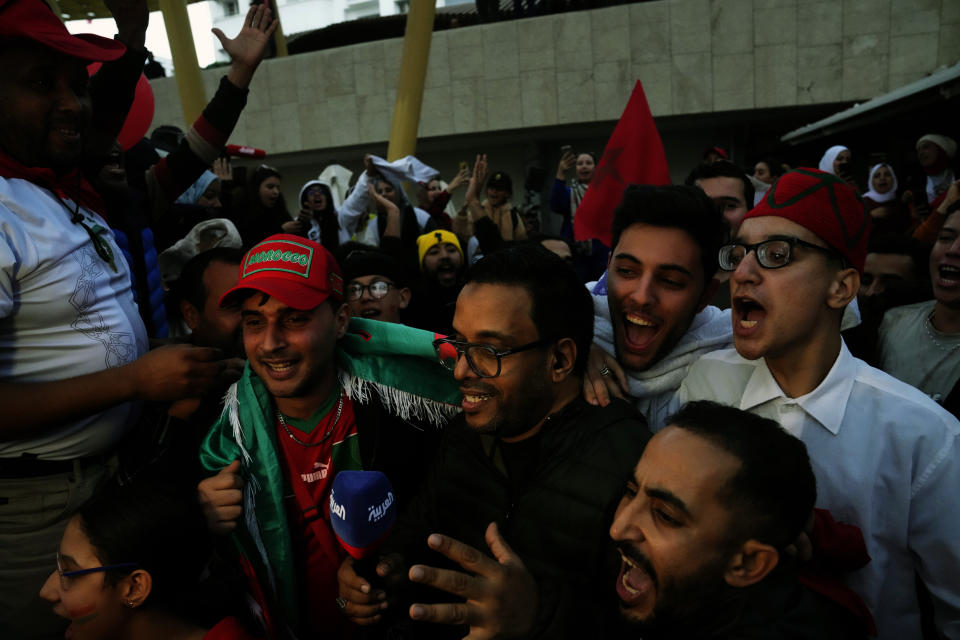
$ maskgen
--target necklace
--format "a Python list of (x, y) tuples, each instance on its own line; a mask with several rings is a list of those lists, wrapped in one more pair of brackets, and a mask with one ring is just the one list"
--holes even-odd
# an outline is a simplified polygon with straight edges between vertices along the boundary
[(298, 438), (288, 426), (281, 412), (277, 409), (276, 413), (277, 417), (282, 427), (290, 438), (295, 442), (306, 447), (314, 447), (322, 445), (331, 436), (339, 421), (343, 407), (343, 393), (341, 392), (338, 403), (335, 419), (332, 425), (319, 442), (311, 443), (306, 442)]
[(931, 330), (933, 316), (932, 312), (926, 319), (924, 326), (927, 333), (930, 338), (938, 347), (941, 351), (949, 354), (960, 348), (960, 344), (956, 344), (949, 348), (947, 348), (936, 338)]

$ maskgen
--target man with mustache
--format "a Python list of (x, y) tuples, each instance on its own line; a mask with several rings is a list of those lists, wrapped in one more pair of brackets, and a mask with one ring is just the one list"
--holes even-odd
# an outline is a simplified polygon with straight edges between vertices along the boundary
[(724, 638), (857, 638), (852, 617), (837, 606), (799, 585), (793, 556), (787, 550), (800, 533), (811, 513), (816, 496), (816, 485), (804, 444), (780, 428), (774, 421), (710, 402), (691, 402), (669, 419), (669, 425), (650, 440), (634, 471), (609, 532), (617, 543), (623, 563), (615, 587), (625, 625), (618, 637), (719, 639)]
[[(462, 637), (465, 629), (426, 628), (420, 623), (473, 624), (495, 635), (506, 621), (529, 609), (536, 614), (520, 633), (555, 638), (593, 636), (597, 619), (611, 603), (604, 590), (615, 573), (616, 558), (606, 532), (624, 484), (649, 435), (642, 420), (628, 404), (618, 400), (603, 408), (589, 405), (581, 398), (580, 387), (592, 334), (592, 301), (572, 268), (556, 255), (536, 244), (490, 253), (474, 265), (457, 301), (453, 336), (435, 341), (438, 355), (461, 385), (463, 417), (448, 425), (426, 483), (406, 515), (402, 514), (376, 572), (382, 577), (404, 576), (406, 566), (418, 561), (434, 566), (444, 562), (442, 539), (455, 538), (477, 549), (490, 548), (500, 562), (488, 559), (489, 575), (470, 583), (486, 596), (455, 587), (464, 581), (443, 568), (441, 587), (470, 600), (466, 603), (427, 604), (438, 600), (436, 591), (404, 593), (401, 584), (378, 587), (356, 574), (349, 558), (340, 569), (340, 595), (349, 601), (345, 613), (357, 624), (414, 624), (407, 637)], [(538, 584), (538, 601), (488, 596), (495, 590), (509, 591), (525, 566)], [(413, 583), (434, 581), (436, 570), (420, 564), (406, 574)], [(415, 603), (409, 609), (386, 597), (390, 594)]]
[(916, 575), (932, 596), (935, 625), (946, 638), (960, 638), (960, 541), (957, 537), (956, 487), (960, 486), (960, 422), (920, 391), (851, 356), (840, 335), (842, 311), (857, 296), (867, 251), (869, 213), (854, 189), (829, 173), (802, 168), (782, 175), (764, 200), (745, 217), (734, 240), (719, 251), (720, 268), (731, 272), (732, 314), (735, 348), (707, 354), (692, 366), (678, 393), (681, 402), (693, 399), (715, 400), (775, 420), (806, 444), (819, 487), (817, 506), (830, 511), (837, 519), (861, 529), (872, 562), (848, 576), (848, 583), (872, 611), (881, 639), (920, 636), (921, 614), (915, 582)]

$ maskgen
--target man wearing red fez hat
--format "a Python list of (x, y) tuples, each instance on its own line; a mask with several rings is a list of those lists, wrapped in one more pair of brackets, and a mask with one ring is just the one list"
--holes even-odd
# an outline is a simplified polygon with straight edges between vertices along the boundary
[(915, 581), (916, 574), (933, 598), (935, 624), (944, 638), (960, 638), (960, 542), (956, 532), (960, 523), (956, 494), (960, 481), (960, 422), (918, 390), (853, 357), (840, 337), (842, 310), (856, 297), (866, 256), (869, 214), (854, 190), (833, 175), (811, 169), (798, 169), (781, 176), (758, 206), (747, 214), (734, 240), (719, 252), (720, 269), (730, 271), (734, 349), (710, 353), (694, 364), (680, 389), (680, 400), (706, 399), (722, 402), (777, 421), (806, 444), (817, 480), (817, 507), (828, 509), (837, 519), (861, 528), (871, 562), (848, 575), (849, 584), (863, 599), (874, 616), (880, 639), (921, 637), (921, 616)]
[[(142, 51), (149, 13), (145, 0), (111, 0), (107, 2), (117, 19), (117, 40), (86, 34), (73, 36), (43, 0), (0, 0), (0, 196), (0, 406), (4, 407), (0, 427), (0, 638), (62, 637), (65, 625), (37, 595), (45, 580), (57, 567), (52, 560), (66, 523), (113, 471), (118, 444), (136, 422), (142, 400), (165, 402), (203, 394), (230, 370), (218, 351), (182, 345), (148, 351), (147, 335), (133, 295), (131, 272), (103, 216), (103, 201), (78, 168), (91, 146), (92, 103), (87, 64), (125, 59), (126, 45)], [(263, 54), (270, 35), (269, 14), (262, 8), (251, 13), (238, 39), (222, 40), (234, 59), (243, 53), (244, 66), (232, 65), (228, 78), (242, 94)], [(77, 610), (73, 631), (95, 612), (85, 605)], [(65, 557), (63, 570), (94, 568)], [(103, 580), (101, 572), (74, 580)], [(104, 86), (103, 96), (119, 90), (117, 86)]]

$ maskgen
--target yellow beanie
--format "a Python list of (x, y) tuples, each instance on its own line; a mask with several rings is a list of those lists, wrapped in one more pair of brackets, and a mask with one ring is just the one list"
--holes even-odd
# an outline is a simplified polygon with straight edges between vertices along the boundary
[(456, 235), (448, 230), (438, 229), (419, 236), (417, 242), (420, 269), (423, 270), (423, 261), (426, 254), (429, 249), (438, 244), (445, 243), (453, 244), (461, 254), (461, 258), (465, 260), (462, 248)]

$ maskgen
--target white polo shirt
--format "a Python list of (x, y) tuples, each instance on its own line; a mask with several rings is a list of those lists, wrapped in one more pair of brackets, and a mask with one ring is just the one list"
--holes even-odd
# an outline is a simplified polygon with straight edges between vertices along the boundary
[[(105, 241), (114, 255), (113, 268), (97, 254), (85, 228), (70, 221), (74, 203), (66, 199), (69, 209), (50, 192), (26, 180), (0, 178), (0, 380), (7, 382), (39, 382), (61, 380), (130, 363), (148, 350), (147, 335), (133, 298), (130, 271), (104, 219), (92, 212), (80, 207), (85, 223)], [(50, 460), (70, 459), (106, 452), (123, 436), (137, 409), (128, 403), (62, 426), (33, 439), (0, 442), (0, 457), (16, 457), (26, 453)]]
[(860, 527), (872, 562), (849, 576), (849, 585), (863, 598), (875, 618), (880, 639), (901, 640), (920, 637), (920, 617), (913, 575), (916, 570), (934, 598), (937, 628), (949, 639), (960, 639), (960, 423), (923, 393), (852, 356), (843, 344), (837, 359), (820, 386), (800, 398), (787, 398), (762, 359), (746, 361), (733, 348), (708, 354), (692, 366), (678, 393), (680, 401), (713, 400), (774, 420), (806, 444), (817, 481), (817, 506), (831, 511), (835, 519)]

